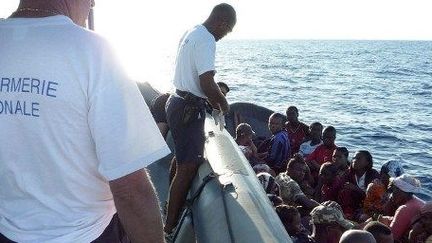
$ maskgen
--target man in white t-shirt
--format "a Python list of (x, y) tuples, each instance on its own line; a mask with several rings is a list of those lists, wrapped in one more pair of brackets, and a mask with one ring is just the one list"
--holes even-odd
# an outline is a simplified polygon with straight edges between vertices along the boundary
[(202, 25), (198, 25), (187, 31), (180, 41), (177, 55), (175, 73), (173, 82), (177, 92), (169, 98), (166, 106), (167, 120), (174, 140), (176, 153), (173, 162), (176, 166), (176, 173), (170, 187), (167, 216), (166, 223), (164, 229), (166, 233), (171, 233), (177, 223), (181, 208), (184, 204), (191, 183), (199, 166), (203, 162), (205, 106), (206, 99), (213, 108), (219, 109), (224, 115), (229, 109), (227, 101), (214, 80), (215, 68), (215, 56), (216, 42), (222, 38), (231, 31), (236, 23), (236, 13), (232, 6), (225, 4), (216, 5), (207, 20)]
[(135, 83), (128, 79), (106, 41), (94, 33), (83, 28), (92, 0), (21, 0), (19, 7), (9, 18), (0, 21), (0, 219), (0, 242), (123, 242), (128, 238), (135, 242), (163, 242), (162, 222), (154, 189), (144, 168), (149, 164), (168, 154), (169, 150), (159, 132)]

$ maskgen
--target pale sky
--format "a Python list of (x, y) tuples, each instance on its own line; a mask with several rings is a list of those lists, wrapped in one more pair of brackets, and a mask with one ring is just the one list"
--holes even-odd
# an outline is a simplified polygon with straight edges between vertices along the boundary
[[(233, 31), (226, 39), (382, 39), (405, 40), (432, 40), (432, 13), (432, 0), (265, 0), (226, 0), (236, 9), (238, 22)], [(203, 22), (210, 12), (213, 6), (221, 2), (213, 0), (157, 0), (153, 1), (133, 0), (96, 0), (95, 15), (95, 21), (96, 31), (108, 39), (113, 45), (124, 62), (131, 76), (136, 79), (166, 79), (172, 72), (170, 64), (174, 62), (173, 58), (178, 41), (184, 31), (196, 24)], [(5, 18), (18, 7), (19, 0), (0, 0), (0, 18)], [(147, 70), (146, 75), (142, 74), (143, 69)]]

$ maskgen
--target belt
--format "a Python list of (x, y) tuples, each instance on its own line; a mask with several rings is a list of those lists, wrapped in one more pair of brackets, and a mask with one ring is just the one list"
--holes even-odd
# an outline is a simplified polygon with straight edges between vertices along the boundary
[(184, 91), (177, 89), (176, 89), (175, 93), (181, 97), (185, 99), (190, 98), (194, 99), (195, 100), (200, 100), (204, 101), (207, 100), (203, 98), (195, 95), (190, 92)]

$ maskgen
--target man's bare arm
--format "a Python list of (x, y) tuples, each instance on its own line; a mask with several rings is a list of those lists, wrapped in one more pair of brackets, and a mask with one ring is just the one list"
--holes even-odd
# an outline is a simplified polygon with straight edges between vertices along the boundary
[(214, 78), (214, 71), (209, 71), (204, 73), (199, 76), (200, 81), (200, 85), (204, 93), (207, 97), (209, 102), (212, 106), (214, 108), (219, 110), (219, 106), (224, 115), (228, 112), (229, 108), (228, 104), (225, 97), (220, 90), (218, 85), (215, 83)]
[(123, 177), (110, 181), (109, 183), (120, 220), (125, 229), (129, 238), (133, 242), (164, 242), (163, 229), (161, 217), (156, 194), (152, 184), (147, 173), (144, 168)]

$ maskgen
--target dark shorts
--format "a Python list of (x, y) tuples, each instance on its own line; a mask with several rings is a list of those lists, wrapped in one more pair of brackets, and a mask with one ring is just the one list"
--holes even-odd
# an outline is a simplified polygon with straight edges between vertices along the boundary
[[(104, 231), (98, 238), (91, 242), (94, 243), (130, 243), (130, 241), (127, 236), (125, 231), (123, 228), (122, 224), (121, 224), (117, 214), (115, 214), (110, 222), (110, 224), (106, 227)], [(16, 242), (10, 240), (0, 233), (0, 243), (14, 243)]]
[[(205, 99), (197, 99), (193, 101), (188, 101), (177, 95), (171, 95), (167, 102), (166, 110), (168, 125), (170, 128), (175, 145), (175, 154), (177, 163), (195, 163), (199, 164), (203, 162), (203, 154), (205, 138), (204, 133), (205, 111)], [(184, 120), (185, 112), (189, 104), (198, 109), (191, 115), (189, 120), (185, 124)]]

